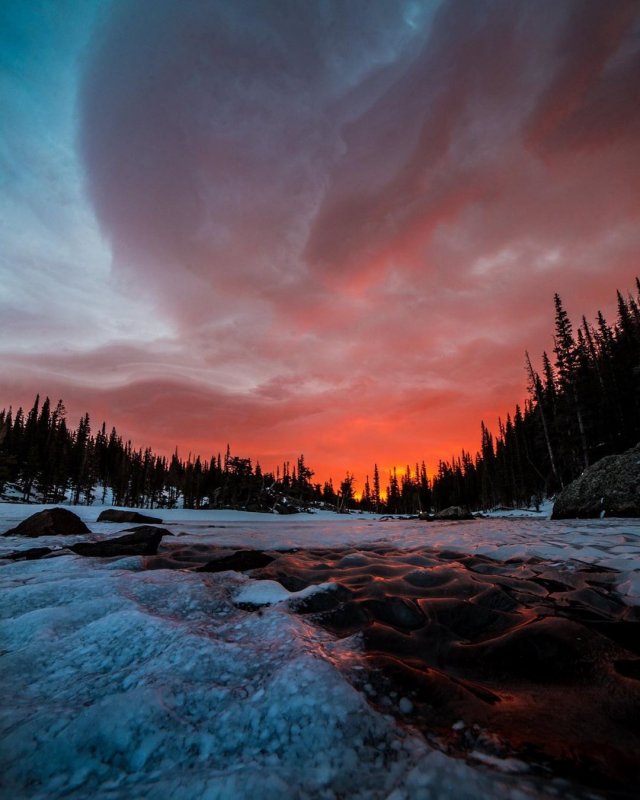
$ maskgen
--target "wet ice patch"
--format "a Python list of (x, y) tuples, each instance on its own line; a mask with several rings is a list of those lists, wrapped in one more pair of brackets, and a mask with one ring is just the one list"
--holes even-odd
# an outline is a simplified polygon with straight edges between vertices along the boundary
[(0, 771), (6, 796), (37, 798), (190, 798), (328, 798), (342, 795), (354, 798), (476, 798), (508, 796), (507, 788), (469, 766), (431, 751), (424, 741), (369, 705), (365, 695), (355, 689), (336, 666), (344, 656), (353, 664), (358, 659), (356, 639), (350, 641), (348, 654), (329, 634), (310, 625), (280, 602), (264, 609), (261, 615), (247, 613), (233, 605), (239, 592), (262, 584), (235, 573), (197, 574), (185, 571), (144, 571), (115, 568), (115, 563), (68, 557), (41, 562), (16, 562), (0, 568), (0, 638), (2, 642), (0, 698)]
[(631, 605), (640, 605), (640, 568), (627, 573), (622, 581), (618, 584), (617, 588), (618, 592), (625, 602)]

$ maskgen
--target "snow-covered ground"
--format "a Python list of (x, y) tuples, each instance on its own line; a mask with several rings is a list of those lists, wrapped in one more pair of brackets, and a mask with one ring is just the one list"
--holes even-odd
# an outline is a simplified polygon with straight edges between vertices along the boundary
[(483, 515), (492, 518), (550, 518), (553, 509), (554, 499), (546, 499), (540, 504), (538, 509), (530, 508), (522, 508), (512, 509), (501, 507), (501, 508), (485, 511)]
[[(543, 787), (527, 777), (526, 765), (480, 753), (469, 764), (432, 749), (418, 733), (372, 707), (346, 677), (362, 667), (359, 637), (337, 640), (290, 610), (287, 591), (234, 572), (196, 573), (185, 570), (143, 570), (143, 558), (95, 559), (67, 555), (36, 561), (4, 562), (0, 568), (0, 695), (0, 785), (10, 798), (247, 798), (511, 798), (572, 796), (562, 782), (549, 780)], [(370, 516), (301, 515), (297, 517), (175, 510), (156, 512), (179, 542), (280, 549), (343, 545), (365, 547), (381, 540), (403, 549), (422, 545), (504, 559), (534, 555), (557, 563), (587, 562), (620, 570), (618, 587), (628, 601), (640, 604), (640, 520), (554, 521), (543, 519), (489, 519), (458, 523), (380, 521)], [(0, 538), (0, 554), (32, 547), (60, 547), (84, 537), (32, 539)], [(41, 507), (0, 504), (0, 534)], [(97, 508), (74, 508), (97, 536), (112, 535), (131, 525), (96, 524)], [(260, 614), (244, 611), (237, 602), (272, 601)], [(388, 697), (389, 711), (408, 709), (407, 697)]]
[[(19, 484), (13, 483), (6, 483), (3, 491), (0, 495), (0, 505), (5, 502), (10, 503), (20, 503), (24, 502), (24, 493)], [(96, 506), (110, 506), (113, 502), (113, 492), (111, 488), (98, 484), (94, 489), (92, 493), (92, 501), (87, 505)], [(30, 503), (38, 503), (42, 501), (43, 497), (36, 482), (32, 488), (30, 499)], [(69, 488), (65, 492), (64, 505), (72, 505), (73, 493)], [(80, 499), (84, 503), (87, 497), (83, 494)]]
[[(417, 520), (382, 519), (372, 514), (337, 515), (329, 511), (285, 516), (228, 510), (204, 511), (173, 509), (144, 512), (162, 519), (162, 526), (179, 538), (181, 544), (199, 543), (224, 546), (274, 550), (348, 545), (365, 547), (384, 542), (398, 548), (407, 549), (426, 545), (455, 552), (482, 555), (501, 560), (536, 557), (559, 563), (572, 561), (591, 564), (619, 571), (619, 589), (628, 602), (640, 604), (640, 520), (632, 519), (569, 520), (555, 521), (547, 518), (547, 510), (536, 516), (495, 516), (463, 522), (425, 522)], [(86, 537), (40, 537), (36, 539), (7, 537), (0, 539), (0, 553), (41, 546), (60, 547)], [(82, 518), (97, 538), (116, 534), (132, 524), (96, 523), (101, 507), (72, 506), (72, 511)], [(47, 505), (0, 504), (0, 534)]]

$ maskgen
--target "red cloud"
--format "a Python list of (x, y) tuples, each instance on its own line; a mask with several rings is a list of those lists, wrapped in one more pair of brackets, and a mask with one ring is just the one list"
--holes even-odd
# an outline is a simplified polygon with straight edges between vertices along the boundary
[(89, 409), (95, 423), (104, 418), (136, 442), (169, 453), (176, 447), (208, 456), (230, 444), (237, 452), (259, 458), (268, 468), (303, 451), (321, 479), (351, 469), (362, 479), (376, 459), (381, 466), (449, 457), (461, 447), (476, 450), (480, 419), (491, 425), (524, 398), (523, 353), (552, 350), (553, 292), (559, 291), (572, 315), (615, 314), (615, 289), (632, 287), (640, 248), (640, 153), (638, 85), (638, 3), (580, 3), (444, 2), (429, 26), (412, 28), (401, 3), (363, 5), (335, 3), (326, 18), (315, 4), (300, 4), (285, 20), (277, 4), (261, 4), (252, 17), (227, 4), (119, 5), (110, 12), (82, 79), (80, 137), (90, 197), (114, 255), (114, 270), (130, 292), (144, 294), (173, 335), (144, 345), (123, 330), (127, 344), (26, 355), (8, 344), (1, 358), (4, 372), (0, 403), (29, 404), (36, 391), (66, 398), (72, 418)]

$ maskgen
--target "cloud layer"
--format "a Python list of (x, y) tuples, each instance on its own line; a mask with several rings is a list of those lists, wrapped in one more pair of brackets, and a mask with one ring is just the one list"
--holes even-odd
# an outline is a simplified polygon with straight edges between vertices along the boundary
[[(218, 451), (227, 442), (269, 464), (303, 451), (322, 477), (352, 468), (362, 480), (375, 459), (383, 466), (448, 456), (460, 447), (475, 448), (481, 417), (492, 422), (524, 397), (523, 351), (551, 349), (552, 293), (559, 291), (573, 315), (610, 309), (615, 288), (629, 289), (637, 272), (640, 240), (640, 9), (636, 1), (445, 2), (221, 2), (140, 0), (98, 6), (84, 38), (75, 30), (76, 66), (66, 85), (74, 123), (69, 156), (84, 179), (73, 235), (85, 242), (85, 281), (72, 251), (53, 259), (40, 238), (27, 259), (50, 276), (74, 270), (76, 306), (93, 289), (93, 334), (80, 341), (64, 310), (75, 306), (62, 287), (48, 296), (54, 308), (46, 317), (46, 338), (58, 344), (52, 354), (18, 299), (26, 292), (25, 249), (13, 245), (13, 284), (6, 306), (20, 332), (3, 351), (5, 382), (0, 402), (22, 402), (30, 392), (61, 393), (79, 412), (83, 405), (156, 448)], [(31, 209), (48, 171), (44, 166), (22, 190), (7, 192), (17, 219), (34, 226)], [(49, 24), (56, 35), (71, 34), (67, 17), (54, 14)], [(60, 160), (44, 141), (36, 140), (42, 159)], [(58, 189), (74, 183), (68, 171), (52, 178)], [(32, 314), (47, 313), (45, 298), (38, 299)]]

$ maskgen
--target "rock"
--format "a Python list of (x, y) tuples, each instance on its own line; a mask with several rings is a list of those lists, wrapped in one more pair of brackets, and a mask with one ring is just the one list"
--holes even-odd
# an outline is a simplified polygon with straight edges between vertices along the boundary
[(127, 535), (109, 539), (104, 539), (94, 542), (82, 542), (72, 545), (68, 548), (80, 556), (103, 557), (144, 555), (156, 555), (162, 537), (169, 532), (165, 529), (145, 525), (131, 529)]
[(473, 515), (459, 506), (452, 506), (444, 509), (435, 514), (435, 520), (469, 520), (474, 519)]
[(582, 475), (566, 487), (559, 495), (554, 505), (551, 519), (584, 518), (595, 518), (603, 516), (626, 517), (640, 517), (640, 443), (633, 448), (620, 455), (606, 456), (585, 470)]
[(83, 521), (76, 514), (66, 509), (57, 507), (50, 509), (46, 509), (30, 516), (24, 520), (16, 527), (7, 531), (3, 536), (25, 536), (32, 537), (66, 535), (81, 535), (91, 533)]
[(267, 513), (271, 511), (271, 507), (261, 503), (257, 501), (251, 502), (246, 505), (243, 510), (254, 513)]
[(291, 505), (283, 501), (278, 501), (273, 507), (273, 512), (283, 515), (289, 515), (294, 514), (301, 513), (301, 509), (293, 505)]
[(11, 560), (37, 560), (54, 551), (50, 548), (43, 547), (39, 548), (32, 548), (20, 551), (11, 552), (1, 557), (4, 559)]
[(161, 524), (163, 520), (159, 518), (145, 515), (135, 511), (129, 511), (114, 509), (108, 509), (101, 512), (96, 522), (109, 522), (122, 523), (131, 522), (138, 523)]
[(195, 570), (199, 572), (218, 572), (230, 570), (241, 572), (261, 568), (274, 561), (274, 557), (267, 554), (261, 551), (247, 550), (240, 550), (231, 554), (209, 562)]
[(331, 591), (320, 591), (301, 599), (296, 599), (291, 601), (291, 606), (297, 613), (304, 614), (322, 613), (335, 610), (340, 605), (351, 599), (353, 593), (345, 587), (336, 583)]
[(149, 534), (153, 532), (160, 532), (164, 538), (164, 536), (174, 537), (174, 534), (166, 528), (161, 528), (154, 525), (140, 525), (122, 530), (121, 533), (135, 533), (140, 534), (145, 533)]

